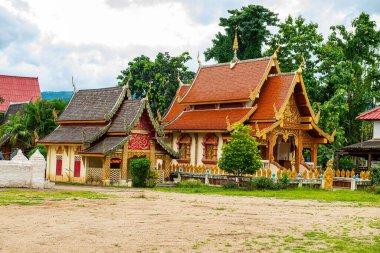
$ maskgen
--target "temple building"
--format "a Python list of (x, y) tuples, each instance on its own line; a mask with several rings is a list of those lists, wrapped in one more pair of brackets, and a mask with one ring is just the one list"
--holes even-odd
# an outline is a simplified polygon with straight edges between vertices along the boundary
[[(373, 109), (363, 113), (355, 118), (358, 120), (364, 120), (368, 121), (373, 122), (373, 135), (372, 139), (353, 144), (342, 148), (336, 151), (336, 166), (338, 170), (340, 167), (339, 160), (341, 156), (350, 156), (354, 158), (354, 163), (359, 165), (358, 158), (362, 158), (366, 163), (358, 167), (358, 172), (361, 170), (369, 170), (376, 162), (379, 167), (380, 159), (380, 106)], [(344, 167), (340, 169), (345, 169)]]
[[(318, 145), (333, 142), (335, 133), (328, 134), (318, 127), (318, 121), (320, 113), (315, 114), (310, 104), (302, 77), (302, 64), (296, 72), (282, 73), (277, 60), (277, 51), (270, 57), (241, 61), (237, 59), (235, 46), (235, 57), (231, 62), (206, 66), (200, 64), (195, 78), (190, 85), (185, 85), (179, 80), (181, 85), (167, 112), (161, 120), (166, 136), (165, 140), (168, 145), (181, 154), (181, 159), (174, 159), (173, 163), (210, 167), (217, 166), (217, 162), (221, 155), (221, 149), (230, 137), (230, 133), (237, 124), (241, 123), (252, 126), (253, 134), (257, 139), (263, 161), (274, 171), (285, 168), (294, 168), (298, 171), (317, 167), (317, 157)], [(307, 153), (311, 157), (305, 157)]]
[[(41, 98), (41, 94), (40, 89), (39, 82), (37, 77), (24, 77), (20, 76), (0, 75), (0, 97), (3, 98), (4, 102), (0, 103), (0, 126), (8, 122), (12, 115), (21, 114), (24, 106), (29, 103), (32, 103)], [(4, 159), (9, 160), (13, 154), (14, 156), (18, 149), (22, 149), (25, 153), (25, 145), (23, 142), (19, 141), (14, 145), (10, 143), (11, 135), (6, 134), (0, 137), (0, 144), (1, 150), (0, 159)]]
[(157, 162), (163, 164), (180, 155), (166, 145), (162, 139), (163, 131), (152, 115), (147, 98), (132, 100), (127, 84), (122, 87), (82, 90), (75, 92), (65, 111), (57, 118), (58, 127), (50, 134), (38, 142), (47, 147), (47, 165), (46, 178), (53, 181), (102, 184), (106, 185), (110, 184), (125, 185), (131, 179), (128, 167), (132, 158), (143, 157), (149, 158), (152, 162), (152, 169)]

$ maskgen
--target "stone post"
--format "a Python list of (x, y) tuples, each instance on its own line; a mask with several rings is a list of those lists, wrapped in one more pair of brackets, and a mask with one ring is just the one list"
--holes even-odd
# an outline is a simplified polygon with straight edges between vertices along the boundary
[(353, 191), (357, 190), (357, 183), (356, 179), (352, 178), (351, 179), (351, 191)]
[(32, 168), (31, 187), (34, 188), (44, 188), (45, 182), (45, 177), (46, 163), (45, 159), (38, 149), (37, 149), (33, 155), (31, 156), (29, 162), (30, 160)]

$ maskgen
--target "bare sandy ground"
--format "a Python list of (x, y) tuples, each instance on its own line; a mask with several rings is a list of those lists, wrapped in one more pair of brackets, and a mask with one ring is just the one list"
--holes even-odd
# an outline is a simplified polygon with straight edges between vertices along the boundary
[[(371, 229), (367, 223), (380, 218), (380, 208), (347, 203), (330, 203), (300, 200), (283, 200), (263, 198), (197, 195), (116, 189), (95, 188), (99, 191), (104, 191), (118, 197), (104, 200), (76, 200), (53, 201), (34, 206), (0, 206), (0, 252), (255, 252), (260, 251), (264, 252), (293, 251), (286, 246), (292, 245), (293, 241), (304, 236), (304, 232), (320, 230), (330, 233), (349, 232), (350, 236), (369, 236), (380, 231)], [(77, 189), (76, 187), (58, 186), (65, 189)]]

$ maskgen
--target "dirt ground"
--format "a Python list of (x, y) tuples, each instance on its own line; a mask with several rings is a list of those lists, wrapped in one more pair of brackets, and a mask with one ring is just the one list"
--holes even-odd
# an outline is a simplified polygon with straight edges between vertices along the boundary
[[(104, 188), (88, 188), (80, 187), (81, 190), (94, 190), (116, 195), (116, 198), (54, 201), (46, 202), (40, 205), (28, 206), (13, 205), (0, 207), (0, 252), (259, 252), (293, 252), (291, 246), (311, 233), (322, 232), (331, 234), (367, 237), (379, 231), (368, 226), (371, 221), (380, 219), (380, 207), (366, 206), (350, 203), (333, 203), (299, 200), (284, 200), (265, 198), (186, 194)], [(73, 186), (56, 186), (62, 189), (79, 189)]]

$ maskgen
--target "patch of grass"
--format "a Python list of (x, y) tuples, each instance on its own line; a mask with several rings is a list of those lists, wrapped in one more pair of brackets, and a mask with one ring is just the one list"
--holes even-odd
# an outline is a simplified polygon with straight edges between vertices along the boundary
[(13, 204), (24, 205), (35, 205), (44, 203), (46, 201), (59, 201), (69, 199), (73, 200), (77, 200), (81, 198), (86, 199), (106, 199), (113, 196), (106, 194), (101, 193), (86, 191), (50, 191), (52, 190), (47, 191), (35, 190), (14, 189), (8, 190), (0, 191), (0, 205), (9, 205)]
[(183, 188), (179, 187), (173, 188), (155, 188), (156, 191), (172, 192), (194, 194), (194, 193), (201, 194), (212, 194), (232, 196), (244, 196), (267, 197), (271, 197), (281, 199), (305, 199), (325, 201), (359, 202), (366, 202), (374, 204), (380, 204), (380, 195), (365, 191), (357, 190), (359, 191), (342, 190), (334, 191), (330, 191), (318, 189), (306, 188), (301, 188), (278, 190), (253, 190), (253, 191), (241, 189), (224, 189), (220, 187), (202, 185), (196, 188)]

